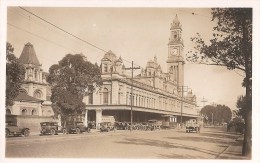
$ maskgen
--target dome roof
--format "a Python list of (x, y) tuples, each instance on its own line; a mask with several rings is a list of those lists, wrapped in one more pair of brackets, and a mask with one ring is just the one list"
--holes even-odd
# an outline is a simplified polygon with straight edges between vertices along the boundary
[(115, 61), (116, 60), (116, 56), (110, 49), (106, 54), (105, 52), (104, 58), (103, 56), (102, 60), (106, 60), (107, 59), (111, 61)]
[(157, 58), (155, 57), (154, 56), (154, 60), (149, 60), (146, 65), (146, 68), (152, 68), (157, 69), (161, 69), (161, 67), (157, 62)]
[(123, 61), (121, 57), (121, 55), (118, 60), (115, 62), (119, 62), (123, 63)]
[(40, 64), (35, 52), (34, 48), (32, 44), (28, 42), (24, 47), (19, 59), (20, 62), (24, 64), (32, 64), (38, 66), (40, 66)]

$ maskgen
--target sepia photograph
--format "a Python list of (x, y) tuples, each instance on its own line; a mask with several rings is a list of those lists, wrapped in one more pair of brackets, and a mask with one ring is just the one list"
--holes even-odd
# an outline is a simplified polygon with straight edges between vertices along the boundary
[(259, 147), (259, 102), (255, 99), (259, 92), (255, 84), (260, 80), (256, 76), (259, 57), (255, 57), (255, 52), (259, 52), (259, 38), (256, 39), (255, 33), (259, 33), (259, 29), (254, 30), (259, 23), (259, 6), (259, 2), (251, 1), (240, 6), (214, 6), (210, 5), (203, 7), (194, 5), (178, 6), (171, 3), (162, 6), (155, 2), (151, 5), (99, 5), (74, 5), (58, 3), (51, 5), (42, 6), (36, 3), (20, 3), (11, 5), (4, 1), (3, 23), (6, 28), (1, 34), (1, 73), (3, 79), (1, 87), (1, 109), (2, 117), (1, 136), (2, 160), (7, 162), (13, 159), (39, 159), (44, 162), (45, 158), (95, 159), (116, 159), (171, 160), (181, 160), (194, 161), (205, 160), (232, 161), (239, 160), (256, 163), (259, 157), (256, 151)]

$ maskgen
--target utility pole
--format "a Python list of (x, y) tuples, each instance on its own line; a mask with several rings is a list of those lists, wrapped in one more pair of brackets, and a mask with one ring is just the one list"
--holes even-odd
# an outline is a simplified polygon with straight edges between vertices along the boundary
[(184, 88), (187, 88), (187, 92), (189, 90), (188, 86), (178, 86), (181, 87), (181, 128), (182, 126), (183, 118), (182, 114), (183, 116), (183, 104), (184, 98), (183, 100), (184, 94)]
[(181, 86), (182, 90), (181, 88), (182, 93), (181, 100), (182, 100), (181, 103), (181, 128), (182, 126), (182, 122), (183, 122), (182, 118), (183, 110), (183, 96), (184, 96), (183, 92), (184, 94), (183, 89), (184, 86)]
[(131, 70), (131, 125), (130, 130), (132, 133), (133, 125), (133, 73), (134, 69), (140, 69), (140, 65), (139, 67), (135, 67), (133, 66), (134, 64), (132, 60), (132, 66), (129, 68), (124, 68), (127, 70)]
[(212, 115), (212, 126), (214, 122), (213, 117), (213, 112)]
[(111, 85), (110, 98), (110, 105), (112, 105), (112, 87), (113, 89), (112, 84), (112, 78), (113, 68), (113, 64), (110, 69), (110, 77)]

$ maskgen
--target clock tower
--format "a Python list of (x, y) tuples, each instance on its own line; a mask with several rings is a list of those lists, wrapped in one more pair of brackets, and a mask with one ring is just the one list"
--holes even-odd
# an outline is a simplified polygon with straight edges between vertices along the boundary
[(176, 82), (178, 86), (183, 86), (184, 82), (184, 65), (183, 50), (184, 44), (183, 46), (182, 34), (182, 30), (180, 22), (178, 19), (177, 13), (171, 25), (170, 32), (170, 36), (168, 46), (168, 50), (167, 69), (170, 76), (170, 80)]

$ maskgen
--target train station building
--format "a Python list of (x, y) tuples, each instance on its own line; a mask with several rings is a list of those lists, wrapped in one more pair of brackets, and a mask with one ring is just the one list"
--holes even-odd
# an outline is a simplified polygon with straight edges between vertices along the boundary
[(121, 57), (119, 57), (111, 51), (106, 52), (101, 61), (101, 66), (103, 85), (95, 89), (95, 91), (87, 95), (84, 99), (84, 101), (87, 105), (86, 109), (85, 120), (92, 121), (96, 121), (97, 124), (102, 121), (102, 116), (113, 116), (115, 121), (126, 122), (130, 122), (131, 118), (131, 107), (132, 105), (133, 122), (145, 122), (151, 119), (155, 119), (170, 122), (181, 123), (191, 118), (195, 118), (199, 117), (199, 112), (196, 106), (196, 97), (191, 90), (187, 90), (187, 86), (184, 86), (184, 65), (185, 65), (183, 53), (184, 47), (182, 37), (182, 27), (177, 14), (170, 27), (170, 37), (168, 45), (168, 59), (165, 61), (167, 65), (167, 72), (163, 72), (156, 56), (152, 59), (148, 61), (144, 69), (141, 70), (141, 73), (133, 77), (133, 89), (132, 86), (132, 82), (130, 70), (126, 68)]
[[(183, 51), (184, 47), (182, 37), (182, 28), (177, 16), (177, 14), (170, 27), (170, 37), (168, 45), (168, 57), (166, 61), (167, 67), (167, 72), (163, 72), (156, 56), (147, 62), (145, 66), (138, 75), (133, 76), (133, 82), (131, 76), (131, 71), (125, 67), (123, 59), (115, 54), (111, 51), (106, 52), (101, 61), (100, 69), (101, 68), (103, 84), (95, 89), (95, 91), (90, 93), (83, 98), (86, 105), (86, 110), (82, 120), (86, 122), (91, 121), (95, 121), (97, 126), (104, 117), (113, 117), (115, 121), (126, 122), (131, 122), (131, 109), (132, 107), (133, 122), (145, 122), (151, 119), (155, 119), (167, 122), (179, 123), (184, 122), (189, 119), (199, 117), (199, 111), (196, 107), (196, 97), (191, 90), (187, 90), (187, 86), (184, 86), (184, 68), (185, 64), (184, 60)], [(26, 69), (25, 77), (25, 81), (13, 106), (6, 109), (6, 114), (19, 115), (37, 117), (50, 117), (54, 115), (51, 105), (50, 97), (51, 95), (51, 89), (46, 80), (48, 73), (43, 72), (32, 43), (26, 43), (19, 59), (24, 65)]]

